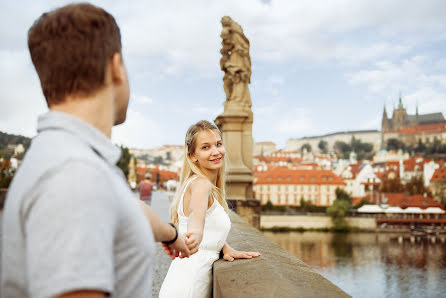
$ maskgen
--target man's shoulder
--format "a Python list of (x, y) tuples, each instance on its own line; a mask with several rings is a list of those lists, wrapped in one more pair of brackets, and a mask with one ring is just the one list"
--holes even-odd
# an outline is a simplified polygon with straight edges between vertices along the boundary
[[(10, 189), (11, 195), (20, 196), (35, 188), (37, 184), (41, 184), (46, 180), (53, 179), (58, 175), (65, 178), (66, 183), (75, 183), (74, 179), (81, 179), (93, 175), (99, 179), (104, 179), (108, 180), (112, 174), (106, 162), (87, 145), (66, 134), (56, 136), (51, 136), (51, 142), (46, 135), (39, 135), (33, 139), (32, 143), (23, 160), (12, 182)], [(83, 176), (78, 174), (83, 172)]]

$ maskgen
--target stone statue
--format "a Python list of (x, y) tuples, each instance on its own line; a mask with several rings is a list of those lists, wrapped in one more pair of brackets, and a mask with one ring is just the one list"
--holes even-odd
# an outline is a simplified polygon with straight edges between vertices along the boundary
[(225, 72), (223, 79), (224, 85), (224, 90), (226, 94), (226, 101), (230, 104), (234, 104), (251, 107), (251, 100), (248, 87), (251, 75), (251, 61), (249, 53), (249, 41), (244, 34), (240, 25), (235, 22), (228, 16), (224, 16), (221, 21), (223, 27), (221, 35), (222, 41), (222, 48), (220, 52), (222, 55), (220, 62), (221, 69)]

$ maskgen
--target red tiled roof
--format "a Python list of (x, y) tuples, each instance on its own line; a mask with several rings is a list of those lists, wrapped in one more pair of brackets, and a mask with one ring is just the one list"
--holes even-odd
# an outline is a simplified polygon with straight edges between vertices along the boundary
[(412, 159), (404, 160), (403, 163), (405, 172), (406, 171), (423, 171), (425, 160), (423, 159), (419, 162), (414, 158), (410, 158)]
[(433, 199), (429, 197), (425, 197), (422, 195), (415, 195), (411, 196), (404, 193), (384, 193), (382, 196), (388, 200), (382, 202), (391, 206), (400, 207), (404, 209), (408, 207), (418, 207), (422, 209), (425, 209), (429, 207), (438, 207), (444, 209), (443, 205)]
[(277, 145), (273, 142), (269, 141), (266, 141), (262, 142), (257, 142), (256, 145)]
[(344, 181), (340, 177), (336, 175), (330, 170), (300, 170), (290, 169), (282, 167), (275, 167), (266, 171), (256, 172), (254, 177), (256, 178), (254, 184), (314, 184), (345, 185)]
[(428, 124), (415, 126), (413, 127), (409, 127), (403, 128), (397, 131), (397, 132), (410, 134), (425, 133), (437, 133), (446, 132), (446, 122), (441, 122), (443, 123)]
[(444, 168), (440, 168), (436, 169), (431, 179), (431, 182), (446, 182), (446, 167), (442, 167)]
[(294, 162), (298, 162), (302, 161), (302, 159), (297, 157), (281, 156), (255, 156), (253, 157), (259, 160), (259, 161), (267, 163), (278, 162), (290, 162), (288, 161)]
[(175, 172), (166, 170), (161, 170), (158, 168), (150, 168), (136, 167), (136, 172), (138, 181), (144, 179), (144, 175), (149, 172), (152, 176), (152, 181), (155, 181), (157, 173), (159, 174), (159, 180), (162, 181), (173, 180), (177, 180), (179, 175)]

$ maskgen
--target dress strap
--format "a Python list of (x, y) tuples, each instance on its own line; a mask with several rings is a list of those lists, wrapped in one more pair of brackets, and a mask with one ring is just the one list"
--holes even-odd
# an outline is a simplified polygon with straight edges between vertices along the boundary
[(183, 210), (183, 199), (188, 186), (189, 186), (189, 184), (199, 176), (195, 175), (186, 182), (185, 186), (181, 195), (180, 200), (178, 207), (178, 211), (177, 209), (178, 214), (185, 217)]

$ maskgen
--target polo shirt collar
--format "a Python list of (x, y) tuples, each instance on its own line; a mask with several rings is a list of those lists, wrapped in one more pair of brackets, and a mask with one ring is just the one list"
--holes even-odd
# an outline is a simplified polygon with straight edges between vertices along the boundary
[(49, 111), (48, 113), (39, 116), (37, 130), (38, 133), (48, 130), (62, 130), (73, 134), (82, 141), (85, 142), (95, 151), (108, 162), (115, 165), (119, 160), (121, 156), (121, 149), (112, 143), (110, 139), (99, 130), (93, 126), (82, 120), (65, 113), (53, 111)]

